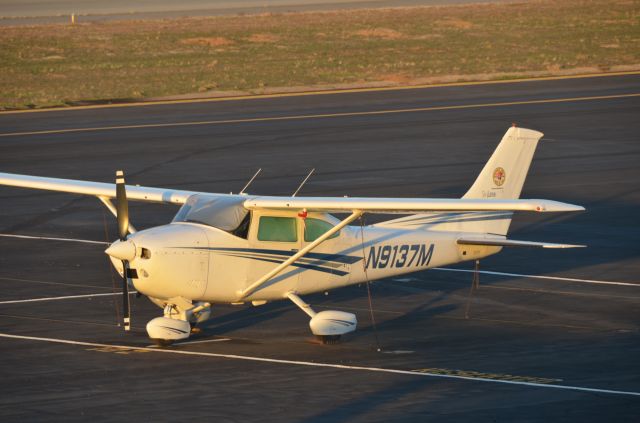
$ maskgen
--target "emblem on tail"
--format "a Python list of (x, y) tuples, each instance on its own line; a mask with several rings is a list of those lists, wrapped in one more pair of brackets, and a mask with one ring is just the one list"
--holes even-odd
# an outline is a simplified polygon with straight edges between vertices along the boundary
[(505, 181), (506, 177), (506, 173), (502, 167), (498, 167), (494, 170), (493, 175), (493, 181), (495, 185), (499, 187), (503, 185)]

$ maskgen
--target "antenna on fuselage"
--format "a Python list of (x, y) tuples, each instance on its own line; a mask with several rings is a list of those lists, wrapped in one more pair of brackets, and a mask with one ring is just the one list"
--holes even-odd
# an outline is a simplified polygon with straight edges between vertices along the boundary
[(310, 170), (310, 171), (302, 182), (296, 190), (292, 195), (292, 197), (295, 197), (296, 195), (301, 189), (314, 172), (315, 170), (315, 168), (314, 168)]
[(247, 183), (244, 187), (239, 193), (241, 195), (245, 194), (245, 191), (258, 175), (261, 171), (263, 169), (259, 168), (255, 174), (253, 176)]

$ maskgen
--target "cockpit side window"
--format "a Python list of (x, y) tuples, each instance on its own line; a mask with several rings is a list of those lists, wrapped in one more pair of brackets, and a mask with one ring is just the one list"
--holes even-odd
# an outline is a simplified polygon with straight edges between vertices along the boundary
[[(310, 242), (314, 241), (328, 231), (333, 227), (333, 225), (323, 220), (312, 218), (305, 219), (305, 223), (304, 238), (305, 242)], [(330, 240), (339, 236), (340, 232), (339, 231), (329, 237)]]
[(246, 215), (240, 224), (235, 230), (229, 232), (231, 233), (231, 234), (244, 239), (247, 239), (249, 231), (251, 219), (251, 213), (247, 213)]
[(260, 216), (257, 238), (260, 241), (292, 242), (297, 242), (297, 229), (296, 218), (291, 217)]

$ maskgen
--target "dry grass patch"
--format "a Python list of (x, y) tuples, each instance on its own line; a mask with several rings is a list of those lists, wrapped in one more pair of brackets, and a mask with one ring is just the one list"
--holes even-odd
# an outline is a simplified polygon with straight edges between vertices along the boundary
[(375, 38), (387, 40), (397, 40), (402, 39), (407, 37), (398, 31), (388, 28), (374, 28), (372, 29), (367, 29), (359, 30), (354, 32), (355, 35), (367, 38)]
[(195, 38), (188, 38), (180, 40), (180, 44), (191, 45), (196, 45), (214, 47), (224, 46), (234, 44), (233, 41), (223, 37), (197, 37)]
[(264, 33), (259, 33), (257, 34), (253, 34), (249, 37), (246, 39), (250, 42), (255, 43), (274, 43), (279, 41), (280, 37), (274, 34)]
[(384, 81), (392, 82), (398, 84), (406, 84), (410, 82), (413, 78), (410, 76), (405, 74), (401, 74), (397, 73), (398, 74), (391, 74), (381, 75), (381, 80)]
[(436, 21), (436, 24), (443, 27), (449, 28), (466, 30), (471, 29), (475, 26), (473, 23), (466, 20), (453, 18), (447, 18), (440, 20)]

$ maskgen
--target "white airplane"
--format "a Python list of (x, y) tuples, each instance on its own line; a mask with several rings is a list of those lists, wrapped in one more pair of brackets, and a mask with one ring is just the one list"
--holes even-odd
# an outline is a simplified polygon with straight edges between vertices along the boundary
[[(287, 298), (309, 315), (311, 332), (325, 342), (335, 342), (340, 336), (356, 329), (357, 322), (355, 314), (339, 311), (314, 311), (300, 296), (394, 276), (486, 257), (510, 246), (552, 248), (582, 247), (577, 245), (511, 240), (506, 237), (514, 211), (553, 212), (583, 211), (584, 207), (548, 200), (519, 198), (535, 149), (543, 133), (513, 126), (508, 131), (468, 192), (460, 199), (309, 197), (284, 197), (220, 194), (125, 185), (122, 171), (117, 172), (115, 184), (0, 173), (0, 185), (84, 194), (98, 197), (117, 218), (120, 238), (106, 249), (114, 266), (123, 277), (124, 327), (130, 329), (129, 284), (164, 310), (163, 317), (154, 318), (146, 326), (149, 337), (162, 345), (189, 338), (193, 326), (210, 318), (212, 304), (250, 302), (255, 306)], [(136, 232), (129, 222), (127, 200), (183, 205), (171, 223)], [(365, 213), (403, 214), (407, 216), (372, 225), (350, 225)], [(348, 217), (339, 219), (328, 213), (349, 213)]]

